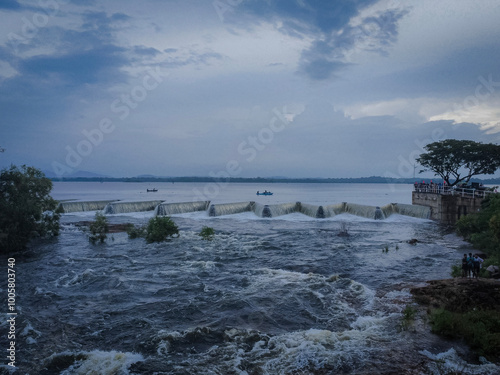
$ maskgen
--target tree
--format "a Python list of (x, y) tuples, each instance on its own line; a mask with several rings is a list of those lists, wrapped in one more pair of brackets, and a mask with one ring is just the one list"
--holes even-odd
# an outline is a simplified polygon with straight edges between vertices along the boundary
[(155, 242), (160, 242), (165, 241), (169, 237), (178, 236), (179, 231), (177, 226), (171, 218), (167, 216), (163, 217), (158, 216), (149, 220), (146, 230), (146, 242), (150, 243)]
[(109, 228), (107, 219), (101, 212), (96, 212), (95, 217), (95, 221), (90, 224), (89, 228), (90, 232), (89, 240), (93, 245), (97, 242), (104, 243), (107, 237), (107, 233), (109, 232)]
[(443, 179), (450, 186), (456, 185), (463, 182), (468, 183), (473, 176), (485, 174), (494, 174), (500, 167), (500, 146), (495, 144), (487, 144), (466, 140), (459, 140), (450, 139), (432, 143), (425, 146), (426, 153), (421, 154), (417, 161), (425, 168), (419, 172), (432, 171)]
[(59, 234), (59, 221), (60, 215), (55, 212), (57, 203), (49, 194), (52, 188), (52, 182), (38, 169), (24, 165), (19, 168), (13, 165), (8, 169), (3, 169), (0, 174), (0, 251), (4, 252), (22, 250), (32, 237), (43, 236), (55, 236)]

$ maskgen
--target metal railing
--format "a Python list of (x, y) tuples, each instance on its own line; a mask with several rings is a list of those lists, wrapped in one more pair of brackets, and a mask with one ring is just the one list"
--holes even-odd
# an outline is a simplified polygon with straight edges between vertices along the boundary
[(460, 187), (456, 187), (444, 186), (437, 184), (415, 184), (413, 189), (417, 192), (437, 194), (444, 195), (448, 195), (465, 197), (474, 198), (486, 198), (490, 194), (497, 194), (496, 190), (494, 191), (488, 190), (484, 188)]

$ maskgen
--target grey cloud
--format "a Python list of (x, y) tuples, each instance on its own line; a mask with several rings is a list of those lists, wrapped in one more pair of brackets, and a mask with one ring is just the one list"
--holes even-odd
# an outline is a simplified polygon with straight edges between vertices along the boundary
[(18, 1), (14, 0), (2, 0), (4, 1), (0, 2), (0, 9), (9, 10), (18, 10), (22, 8)]
[(397, 22), (408, 13), (404, 10), (389, 10), (376, 16), (368, 17), (364, 19), (361, 25), (357, 26), (346, 25), (340, 34), (336, 33), (325, 34), (321, 40), (316, 40), (308, 50), (303, 51), (299, 67), (300, 71), (304, 73), (314, 80), (324, 80), (332, 77), (336, 71), (346, 67), (349, 63), (349, 55), (355, 52), (356, 49), (373, 52), (381, 54), (386, 54), (389, 47), (396, 42), (398, 33), (397, 28)]

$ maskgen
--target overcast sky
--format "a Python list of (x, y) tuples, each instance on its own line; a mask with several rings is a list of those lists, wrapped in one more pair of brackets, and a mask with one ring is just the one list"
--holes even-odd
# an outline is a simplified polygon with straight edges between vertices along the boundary
[(448, 138), (500, 143), (500, 0), (343, 0), (105, 0), (0, 0), (0, 134), (0, 168), (26, 163), (63, 177), (81, 169), (115, 177), (149, 174), (164, 176), (220, 176), (357, 177), (368, 176), (413, 177), (415, 160), (425, 144)]

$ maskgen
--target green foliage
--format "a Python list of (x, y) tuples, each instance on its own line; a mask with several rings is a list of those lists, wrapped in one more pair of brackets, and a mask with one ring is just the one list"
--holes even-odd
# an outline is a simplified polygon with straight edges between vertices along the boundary
[(24, 165), (19, 168), (13, 165), (8, 169), (3, 169), (0, 174), (0, 250), (5, 251), (15, 251), (22, 250), (33, 237), (55, 236), (59, 235), (59, 223), (60, 215), (56, 211), (57, 203), (50, 195), (52, 188), (52, 182), (38, 169)]
[(89, 239), (92, 244), (98, 243), (104, 243), (107, 237), (107, 233), (109, 232), (108, 222), (106, 217), (100, 212), (96, 212), (95, 221), (91, 223), (89, 227), (90, 233)]
[(212, 240), (214, 237), (215, 233), (214, 229), (210, 227), (204, 226), (199, 234), (204, 240)]
[(148, 243), (157, 242), (161, 242), (166, 240), (170, 237), (178, 236), (179, 232), (178, 228), (174, 221), (169, 217), (162, 217), (158, 216), (149, 220), (148, 224), (145, 226), (135, 226), (131, 225), (127, 230), (128, 235), (130, 239), (134, 239), (140, 237), (145, 238)]
[(409, 328), (413, 323), (414, 322), (417, 311), (417, 309), (411, 305), (407, 305), (403, 311), (402, 310), (402, 315), (401, 328), (404, 330), (408, 330)]
[(158, 216), (149, 220), (146, 230), (146, 240), (148, 243), (155, 242), (161, 242), (165, 240), (170, 237), (177, 236), (179, 232), (177, 226), (170, 217), (162, 217)]
[(494, 310), (474, 310), (464, 313), (456, 313), (443, 309), (437, 309), (432, 312), (431, 317), (432, 332), (451, 338), (462, 338), (475, 350), (481, 355), (489, 357), (494, 356), (498, 356), (500, 352), (500, 313)]
[[(500, 167), (500, 146), (493, 144), (485, 144), (478, 142), (463, 140), (448, 139), (438, 142), (431, 143), (425, 146), (426, 153), (421, 154), (417, 160), (424, 168), (421, 172), (430, 170), (443, 179), (450, 187), (463, 182), (467, 183), (474, 175), (489, 174), (494, 174)], [(461, 175), (465, 172), (465, 175)]]
[(462, 267), (461, 262), (458, 263), (458, 262), (453, 265), (452, 266), (451, 276), (454, 278), (461, 277), (462, 275)]
[(144, 226), (134, 226), (131, 223), (127, 229), (127, 233), (130, 239), (143, 238), (147, 237), (146, 236), (146, 227)]
[[(456, 226), (457, 232), (472, 243), (474, 247), (488, 253), (488, 262), (492, 258), (500, 258), (500, 194), (491, 194), (482, 202), (482, 206), (480, 212), (461, 217)], [(486, 261), (483, 267), (487, 265)]]

